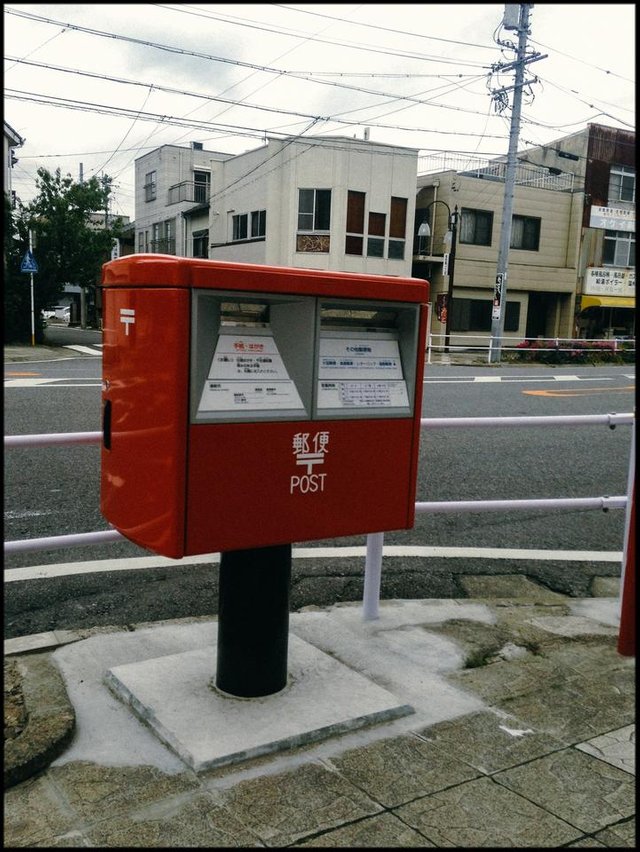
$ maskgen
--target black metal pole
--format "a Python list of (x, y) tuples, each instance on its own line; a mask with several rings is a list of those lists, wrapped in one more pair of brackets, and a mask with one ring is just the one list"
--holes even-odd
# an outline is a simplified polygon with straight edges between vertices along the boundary
[(225, 552), (221, 554), (219, 588), (217, 660), (215, 686), (224, 692), (239, 697), (256, 697), (274, 694), (285, 688), (287, 681), (287, 667), (291, 565), (291, 544)]
[(452, 314), (453, 289), (456, 249), (457, 225), (458, 219), (458, 208), (456, 204), (453, 215), (450, 218), (451, 230), (452, 234), (448, 275), (449, 273), (447, 304), (447, 310), (445, 328), (445, 344), (444, 351), (448, 354), (450, 343), (450, 333)]

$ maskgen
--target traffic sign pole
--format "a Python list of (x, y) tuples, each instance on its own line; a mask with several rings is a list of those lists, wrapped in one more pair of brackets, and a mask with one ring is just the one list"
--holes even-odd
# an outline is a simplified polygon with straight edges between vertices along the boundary
[(38, 265), (32, 253), (32, 232), (30, 228), (28, 232), (29, 242), (29, 248), (22, 261), (21, 266), (21, 272), (30, 273), (31, 291), (31, 344), (35, 347), (35, 310), (34, 287), (34, 281), (33, 274), (38, 271)]
[[(31, 345), (35, 348), (35, 311), (34, 288), (34, 278), (33, 271), (31, 271), (30, 276), (31, 302)], [(32, 258), (32, 232), (29, 228), (29, 254)]]

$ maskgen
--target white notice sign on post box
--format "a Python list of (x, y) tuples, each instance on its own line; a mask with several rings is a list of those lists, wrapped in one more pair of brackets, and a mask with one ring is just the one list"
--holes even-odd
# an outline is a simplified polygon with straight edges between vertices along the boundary
[(296, 388), (287, 371), (270, 331), (266, 329), (263, 335), (244, 335), (240, 333), (220, 334), (198, 408), (198, 415), (207, 412), (253, 410), (303, 410), (304, 406)]

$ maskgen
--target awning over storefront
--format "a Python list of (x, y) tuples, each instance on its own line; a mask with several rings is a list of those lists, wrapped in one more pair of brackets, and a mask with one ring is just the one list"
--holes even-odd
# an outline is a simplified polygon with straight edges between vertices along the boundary
[(588, 295), (582, 297), (581, 304), (581, 311), (593, 306), (608, 307), (618, 307), (635, 309), (635, 299), (630, 297), (614, 296), (594, 296)]

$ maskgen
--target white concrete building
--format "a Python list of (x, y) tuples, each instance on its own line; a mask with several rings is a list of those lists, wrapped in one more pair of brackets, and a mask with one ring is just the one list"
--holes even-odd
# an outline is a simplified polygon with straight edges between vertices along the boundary
[(12, 170), (14, 165), (17, 161), (14, 154), (14, 148), (21, 147), (25, 140), (4, 120), (3, 148), (4, 160), (3, 187), (4, 192), (8, 194), (13, 203), (12, 186)]
[(401, 276), (410, 276), (418, 151), (350, 137), (269, 138), (265, 146), (236, 156), (167, 145), (136, 160), (136, 253), (147, 251), (232, 261)]

